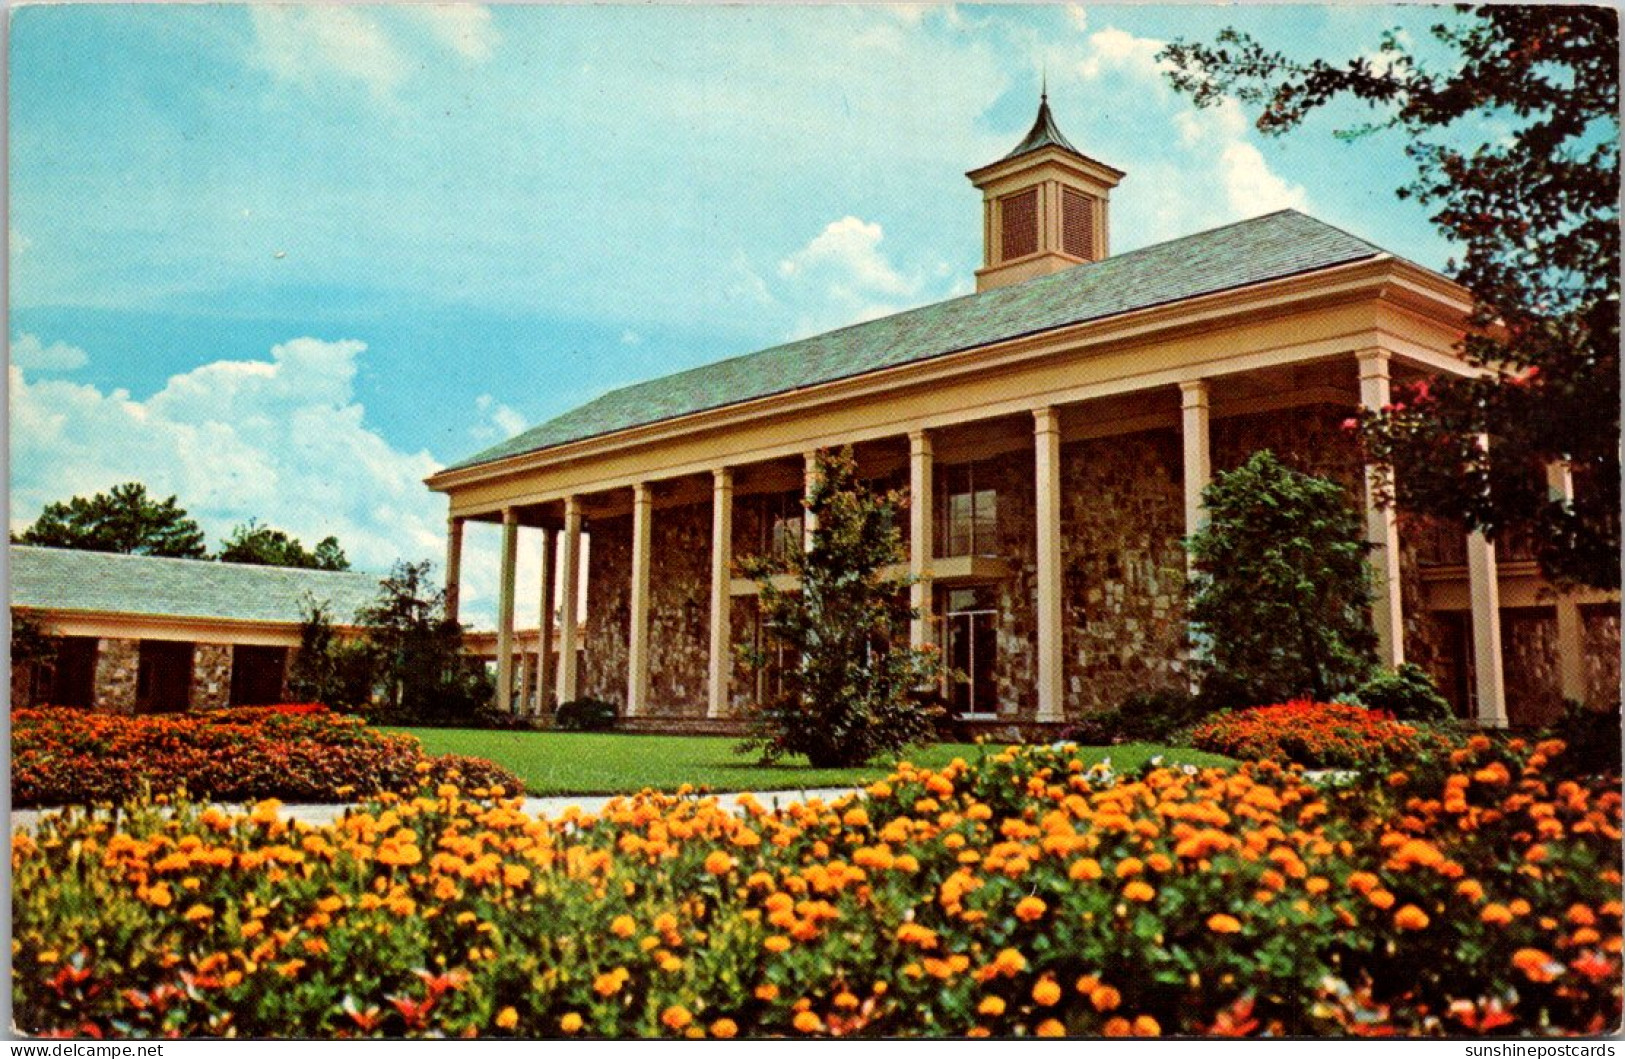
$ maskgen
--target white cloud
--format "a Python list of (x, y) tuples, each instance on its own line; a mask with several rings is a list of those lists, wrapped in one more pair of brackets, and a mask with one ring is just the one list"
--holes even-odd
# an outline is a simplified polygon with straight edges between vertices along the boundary
[(476, 410), (482, 414), (483, 420), (470, 429), (470, 435), (480, 440), (512, 437), (523, 431), (528, 426), (523, 416), (512, 408), (495, 400), (491, 394), (481, 394), (475, 401)]
[[(255, 44), (253, 59), (281, 80), (311, 84), (331, 75), (363, 84), (377, 97), (389, 97), (409, 73), (428, 64), (420, 45), (425, 35), (437, 51), (448, 50), (470, 62), (484, 62), (499, 39), (487, 8), (464, 4), (408, 4), (389, 9), (363, 8), (339, 4), (302, 6), (259, 4), (249, 6)], [(419, 31), (415, 42), (411, 30)]]
[(1089, 22), (1087, 12), (1083, 6), (1076, 4), (1068, 4), (1065, 9), (1069, 21), (1073, 27), (1080, 32), (1087, 30)]
[(1077, 72), (1085, 81), (1092, 81), (1111, 71), (1120, 71), (1162, 85), (1161, 73), (1168, 68), (1170, 64), (1155, 57), (1165, 46), (1165, 42), (1150, 38), (1139, 37), (1114, 27), (1108, 27), (1090, 35), (1087, 40), (1087, 52), (1077, 65)]
[(1226, 99), (1216, 106), (1202, 111), (1190, 110), (1177, 115), (1175, 121), (1183, 146), (1209, 160), (1223, 192), (1229, 218), (1236, 219), (1255, 216), (1285, 208), (1308, 209), (1308, 197), (1304, 187), (1289, 182), (1272, 171), (1262, 153), (1247, 138), (1248, 122), (1239, 104), (1233, 99)]
[(406, 73), (409, 63), (376, 18), (375, 13), (339, 5), (301, 6), (257, 4), (248, 7), (257, 46), (256, 59), (276, 77), (293, 82), (308, 82), (330, 72), (364, 83), (375, 95), (388, 95)]
[(881, 225), (848, 215), (829, 224), (805, 246), (780, 261), (776, 270), (789, 302), (800, 309), (796, 330), (800, 335), (888, 315), (918, 301), (922, 287), (921, 279), (903, 274), (879, 249), (885, 234)]
[(434, 37), (465, 59), (480, 62), (488, 59), (498, 38), (489, 9), (482, 6), (464, 3), (404, 5), (395, 9), (398, 14), (416, 19), (426, 26)]
[(12, 340), (10, 350), (11, 362), (25, 369), (44, 371), (70, 371), (85, 366), (89, 357), (83, 349), (61, 342), (55, 342), (47, 347), (32, 333), (21, 333)]

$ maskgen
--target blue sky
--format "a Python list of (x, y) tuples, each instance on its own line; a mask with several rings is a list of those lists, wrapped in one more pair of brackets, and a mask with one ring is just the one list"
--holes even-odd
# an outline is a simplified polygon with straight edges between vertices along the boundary
[[(1419, 207), (1393, 197), (1412, 170), (1397, 134), (1341, 143), (1330, 132), (1361, 120), (1357, 110), (1331, 112), (1289, 138), (1265, 140), (1234, 105), (1199, 112), (1165, 86), (1153, 56), (1164, 41), (1237, 24), (1302, 57), (1374, 54), (1381, 30), (1400, 26), (1421, 47), (1440, 10), (1362, 7), (287, 7), (41, 5), (16, 9), (11, 26), (11, 525), (29, 523), (45, 502), (135, 478), (179, 499), (216, 539), (251, 516), (312, 540), (335, 532), (361, 567), (441, 554), (445, 501), (420, 486), (423, 475), (616, 386), (967, 291), (980, 256), (979, 198), (962, 174), (1004, 154), (1029, 127), (1044, 69), (1058, 124), (1078, 148), (1129, 173), (1113, 196), (1112, 246), (1118, 252), (1291, 205), (1435, 269), (1450, 256)], [(491, 538), (471, 538), (472, 610), (489, 606)]]

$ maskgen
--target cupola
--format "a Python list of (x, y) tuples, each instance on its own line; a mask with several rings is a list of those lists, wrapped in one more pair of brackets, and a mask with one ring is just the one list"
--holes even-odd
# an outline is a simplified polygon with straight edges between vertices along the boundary
[(976, 273), (978, 291), (992, 289), (1104, 258), (1108, 252), (1108, 211), (1110, 190), (1124, 177), (1124, 172), (1085, 156), (1068, 142), (1055, 123), (1044, 91), (1034, 125), (1021, 142), (1001, 160), (966, 174), (984, 196), (984, 261)]

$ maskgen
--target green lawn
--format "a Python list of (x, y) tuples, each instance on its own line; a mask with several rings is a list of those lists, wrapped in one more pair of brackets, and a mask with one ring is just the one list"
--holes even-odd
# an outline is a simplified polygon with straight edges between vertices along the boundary
[[(644, 788), (672, 790), (686, 783), (718, 791), (781, 790), (859, 785), (885, 776), (891, 769), (885, 764), (853, 769), (815, 769), (803, 764), (760, 765), (753, 756), (733, 753), (738, 740), (727, 737), (635, 735), (612, 733), (519, 732), (458, 729), (398, 728), (419, 738), (430, 754), (454, 753), (484, 758), (503, 765), (521, 777), (531, 795), (628, 793)], [(1109, 757), (1116, 769), (1133, 769), (1159, 753), (1171, 761), (1201, 765), (1230, 763), (1228, 758), (1187, 749), (1172, 749), (1151, 744), (1129, 744), (1106, 748), (1085, 748), (1080, 756), (1090, 763)], [(940, 767), (959, 757), (974, 762), (982, 748), (968, 744), (938, 744), (911, 752), (905, 758), (921, 766)]]

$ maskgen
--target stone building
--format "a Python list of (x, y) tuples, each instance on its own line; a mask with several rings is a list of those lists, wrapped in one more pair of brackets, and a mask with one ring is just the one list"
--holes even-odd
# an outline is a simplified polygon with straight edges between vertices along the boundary
[[(1109, 247), (1111, 193), (1125, 173), (1085, 156), (1062, 137), (1044, 100), (1031, 131), (1006, 157), (967, 174), (983, 197), (984, 258), (976, 293), (620, 389), (443, 470), (427, 483), (449, 496), (448, 587), (457, 595), (463, 525), (471, 519), (505, 526), (498, 640), (500, 706), (513, 695), (513, 574), (519, 526), (541, 528), (545, 571), (585, 594), (591, 621), (579, 656), (537, 658), (538, 680), (559, 702), (587, 695), (619, 702), (635, 727), (724, 728), (758, 691), (734, 663), (732, 645), (759, 635), (751, 582), (734, 576), (737, 556), (796, 545), (808, 530), (799, 498), (816, 449), (852, 445), (863, 476), (906, 488), (915, 642), (934, 642), (969, 680), (945, 689), (961, 718), (1003, 726), (1055, 725), (1142, 692), (1188, 684), (1182, 538), (1202, 525), (1201, 491), (1212, 475), (1267, 447), (1293, 466), (1340, 480), (1365, 511), (1377, 592), (1373, 615), (1384, 663), (1414, 660), (1431, 670), (1460, 713), (1493, 725), (1544, 721), (1568, 698), (1604, 704), (1619, 694), (1617, 594), (1553, 592), (1526, 557), (1459, 528), (1433, 525), (1369, 502), (1377, 470), (1363, 467), (1344, 421), (1357, 409), (1386, 406), (1394, 383), (1479, 372), (1458, 353), (1472, 304), (1464, 288), (1359, 238), (1290, 209), (1114, 256)], [(544, 583), (540, 642), (551, 642), (557, 586)], [(574, 642), (578, 614), (557, 609), (565, 642)], [(1566, 471), (1553, 468), (1551, 489), (1571, 489)], [(590, 561), (581, 563), (583, 533), (591, 534)]]
[(51, 704), (123, 713), (156, 713), (287, 701), (287, 669), (298, 645), (306, 600), (323, 602), (341, 632), (351, 628), (357, 609), (375, 600), (380, 585), (376, 575), (296, 569), (11, 545), (10, 550), (10, 603), (13, 614), (34, 618), (54, 641), (54, 662), (47, 666), (13, 665), (11, 676), (12, 706)]

